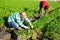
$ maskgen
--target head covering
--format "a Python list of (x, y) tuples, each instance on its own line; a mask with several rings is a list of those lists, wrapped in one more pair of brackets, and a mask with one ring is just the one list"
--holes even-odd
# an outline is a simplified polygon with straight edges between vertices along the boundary
[(39, 0), (42, 1), (47, 1), (45, 0)]

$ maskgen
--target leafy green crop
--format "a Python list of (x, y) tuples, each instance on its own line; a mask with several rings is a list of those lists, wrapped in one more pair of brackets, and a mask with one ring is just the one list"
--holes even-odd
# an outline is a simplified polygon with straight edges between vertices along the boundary
[[(0, 26), (3, 26), (5, 21), (7, 21), (7, 20), (4, 20), (5, 17), (7, 17), (13, 13), (15, 12), (22, 12), (22, 11), (25, 11), (27, 14), (28, 17), (33, 17), (34, 14), (37, 14), (39, 10), (39, 1), (36, 0), (0, 0)], [(60, 31), (60, 8), (59, 9), (57, 9), (49, 14), (47, 15), (42, 16), (42, 17), (34, 22), (32, 22), (33, 25), (34, 27), (34, 29), (30, 29), (30, 30), (19, 30), (16, 34), (18, 35), (22, 35), (23, 36), (23, 35), (26, 35), (28, 37), (28, 36), (31, 36), (35, 31), (42, 30), (43, 28), (45, 28), (45, 26), (46, 26), (45, 36), (50, 36), (55, 39), (57, 37), (58, 38), (58, 35), (60, 34), (59, 30)], [(51, 10), (57, 7), (60, 5), (60, 2), (49, 2), (50, 5), (50, 10)], [(48, 24), (48, 25), (47, 24)], [(47, 25), (47, 26), (46, 25)]]
[[(49, 22), (47, 26), (46, 24), (46, 29), (45, 36), (47, 36), (53, 38), (54, 40), (58, 40), (60, 37), (59, 33), (60, 35), (60, 14), (56, 15), (57, 17), (50, 22)], [(60, 11), (58, 9), (56, 14), (59, 13), (60, 13)]]
[[(60, 30), (60, 27), (59, 24), (60, 24), (59, 20), (60, 21), (60, 13), (59, 13), (60, 12), (58, 8), (56, 13), (56, 10), (50, 13), (50, 14), (43, 16), (42, 17), (34, 22), (33, 21), (34, 29), (32, 30), (31, 28), (30, 30), (26, 31), (26, 30), (22, 31), (22, 34), (27, 34), (28, 37), (28, 35), (31, 36), (33, 32), (34, 33), (34, 31), (37, 31), (42, 29), (45, 28), (45, 25), (46, 25), (46, 31), (45, 31), (45, 34), (44, 35), (49, 37), (49, 36), (52, 36), (52, 39), (54, 37), (54, 40), (55, 38), (58, 38), (57, 34), (59, 34), (60, 33), (59, 30)], [(20, 33), (20, 31), (17, 34)], [(55, 35), (55, 32), (56, 32), (56, 35)], [(25, 32), (25, 33), (23, 33), (23, 32)], [(57, 13), (58, 12), (58, 13)], [(48, 25), (47, 24), (48, 24)], [(56, 36), (57, 36), (57, 37)]]

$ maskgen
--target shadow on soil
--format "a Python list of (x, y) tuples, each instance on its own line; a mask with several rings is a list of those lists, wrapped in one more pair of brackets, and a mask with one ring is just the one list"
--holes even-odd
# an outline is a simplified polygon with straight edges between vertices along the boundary
[[(9, 32), (11, 35), (11, 40), (17, 40), (17, 36), (15, 32), (13, 31), (15, 30), (10, 30), (12, 31), (8, 30), (11, 32)], [(8, 17), (3, 17), (4, 22), (4, 26), (7, 28), (10, 28), (12, 27), (9, 27), (8, 22)]]

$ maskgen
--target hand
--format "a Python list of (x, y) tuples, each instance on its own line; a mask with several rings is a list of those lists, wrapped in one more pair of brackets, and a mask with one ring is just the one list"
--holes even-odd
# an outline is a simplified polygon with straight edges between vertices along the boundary
[(31, 25), (32, 30), (33, 28), (33, 26)]
[(45, 15), (47, 15), (46, 13)]
[(30, 28), (26, 26), (25, 29), (29, 29)]

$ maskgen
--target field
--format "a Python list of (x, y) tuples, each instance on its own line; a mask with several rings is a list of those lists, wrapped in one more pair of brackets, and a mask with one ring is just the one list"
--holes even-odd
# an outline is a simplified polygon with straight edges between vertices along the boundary
[[(59, 37), (60, 37), (60, 7), (59, 7), (60, 6), (60, 2), (53, 2), (51, 1), (49, 3), (50, 4), (50, 10), (53, 10), (54, 8), (55, 10), (50, 12), (50, 14), (42, 16), (40, 19), (38, 19), (35, 21), (31, 23), (33, 24), (34, 27), (34, 29), (31, 29), (27, 31), (27, 30), (18, 31), (16, 34), (18, 34), (18, 35), (26, 35), (28, 37), (28, 36), (31, 37), (32, 34), (34, 34), (35, 32), (38, 32), (39, 34), (44, 36), (44, 38), (46, 37), (46, 38), (49, 38), (54, 40), (59, 40)], [(7, 21), (7, 20), (5, 20), (9, 15), (11, 15), (12, 13), (15, 13), (15, 12), (22, 12), (22, 11), (25, 11), (28, 17), (33, 17), (34, 14), (37, 14), (39, 10), (39, 1), (38, 0), (0, 0), (0, 26), (4, 26), (4, 24), (6, 24), (6, 22), (5, 21)], [(43, 32), (40, 34), (40, 32)], [(58, 7), (59, 7), (59, 8)], [(56, 9), (55, 8), (56, 8)], [(43, 30), (43, 31), (42, 31)]]

